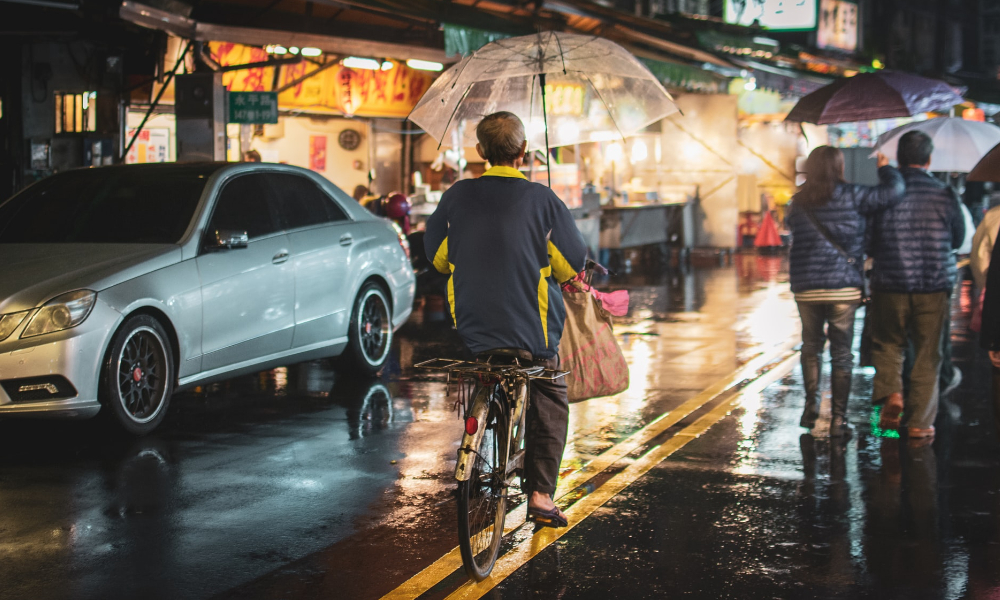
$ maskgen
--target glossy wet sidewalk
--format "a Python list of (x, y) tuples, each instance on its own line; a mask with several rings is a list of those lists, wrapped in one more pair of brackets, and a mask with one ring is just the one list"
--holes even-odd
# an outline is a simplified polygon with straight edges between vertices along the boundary
[[(988, 368), (967, 343), (961, 321), (954, 331), (965, 379), (934, 446), (914, 450), (872, 432), (864, 400), (871, 376), (856, 376), (853, 418), (859, 432), (844, 445), (806, 435), (796, 426), (802, 398), (793, 350), (799, 328), (778, 258), (741, 256), (734, 267), (622, 276), (607, 283), (632, 292), (631, 314), (615, 327), (631, 367), (632, 387), (618, 397), (573, 405), (561, 503), (574, 515), (574, 528), (558, 538), (523, 526), (513, 531), (495, 580), (473, 587), (447, 557), (456, 544), (452, 473), (461, 428), (441, 380), (408, 368), (424, 358), (457, 355), (459, 348), (437, 300), (424, 303), (398, 337), (393, 362), (381, 381), (360, 381), (319, 361), (270, 371), (176, 397), (164, 430), (141, 440), (110, 440), (94, 423), (0, 422), (0, 598), (293, 598), (468, 597), (515, 598), (811, 597), (986, 598), (1000, 596), (997, 444), (986, 398)], [(524, 516), (521, 508), (508, 518), (515, 524)]]

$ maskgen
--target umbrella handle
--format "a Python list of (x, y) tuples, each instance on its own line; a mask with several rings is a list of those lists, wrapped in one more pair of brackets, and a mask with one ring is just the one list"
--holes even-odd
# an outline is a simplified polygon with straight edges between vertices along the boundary
[(546, 169), (548, 181), (548, 186), (551, 190), (551, 158), (550, 153), (547, 120), (546, 94), (545, 89), (546, 74), (542, 72), (539, 76), (539, 80), (541, 91), (541, 99), (545, 137), (546, 153)]

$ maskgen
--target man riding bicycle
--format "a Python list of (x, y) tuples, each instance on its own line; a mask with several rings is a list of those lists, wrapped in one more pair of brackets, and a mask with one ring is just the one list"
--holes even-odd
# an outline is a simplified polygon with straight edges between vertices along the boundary
[[(523, 123), (511, 112), (499, 112), (486, 116), (477, 127), (477, 153), (492, 166), (478, 179), (460, 180), (447, 190), (426, 225), (425, 248), (437, 271), (449, 274), (448, 295), (453, 322), (468, 349), (477, 356), (501, 349), (527, 351), (535, 363), (554, 370), (559, 367), (558, 348), (566, 314), (560, 284), (574, 278), (584, 267), (588, 250), (567, 207), (549, 187), (528, 181), (518, 169), (524, 160), (527, 144)], [(527, 421), (524, 490), (528, 497), (528, 518), (543, 526), (566, 527), (566, 518), (553, 501), (568, 425), (568, 401), (565, 379), (532, 381)]]

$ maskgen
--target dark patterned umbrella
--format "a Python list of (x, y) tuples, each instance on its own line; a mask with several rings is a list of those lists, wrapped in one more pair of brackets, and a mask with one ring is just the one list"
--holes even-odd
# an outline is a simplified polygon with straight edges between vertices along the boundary
[(904, 73), (884, 72), (865, 73), (839, 80), (803, 97), (786, 117), (786, 121), (826, 124), (912, 116), (923, 112), (946, 110), (964, 101), (959, 93), (947, 83)]
[(1000, 145), (997, 145), (984, 155), (967, 177), (967, 181), (1000, 182)]

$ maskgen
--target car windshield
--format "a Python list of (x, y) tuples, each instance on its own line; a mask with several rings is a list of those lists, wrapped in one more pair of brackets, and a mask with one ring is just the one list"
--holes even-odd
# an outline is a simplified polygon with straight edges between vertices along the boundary
[(219, 166), (160, 166), (151, 167), (111, 167), (71, 171), (51, 176), (28, 188), (0, 206), (0, 243), (131, 243), (162, 244), (177, 243), (187, 228), (209, 176)]

